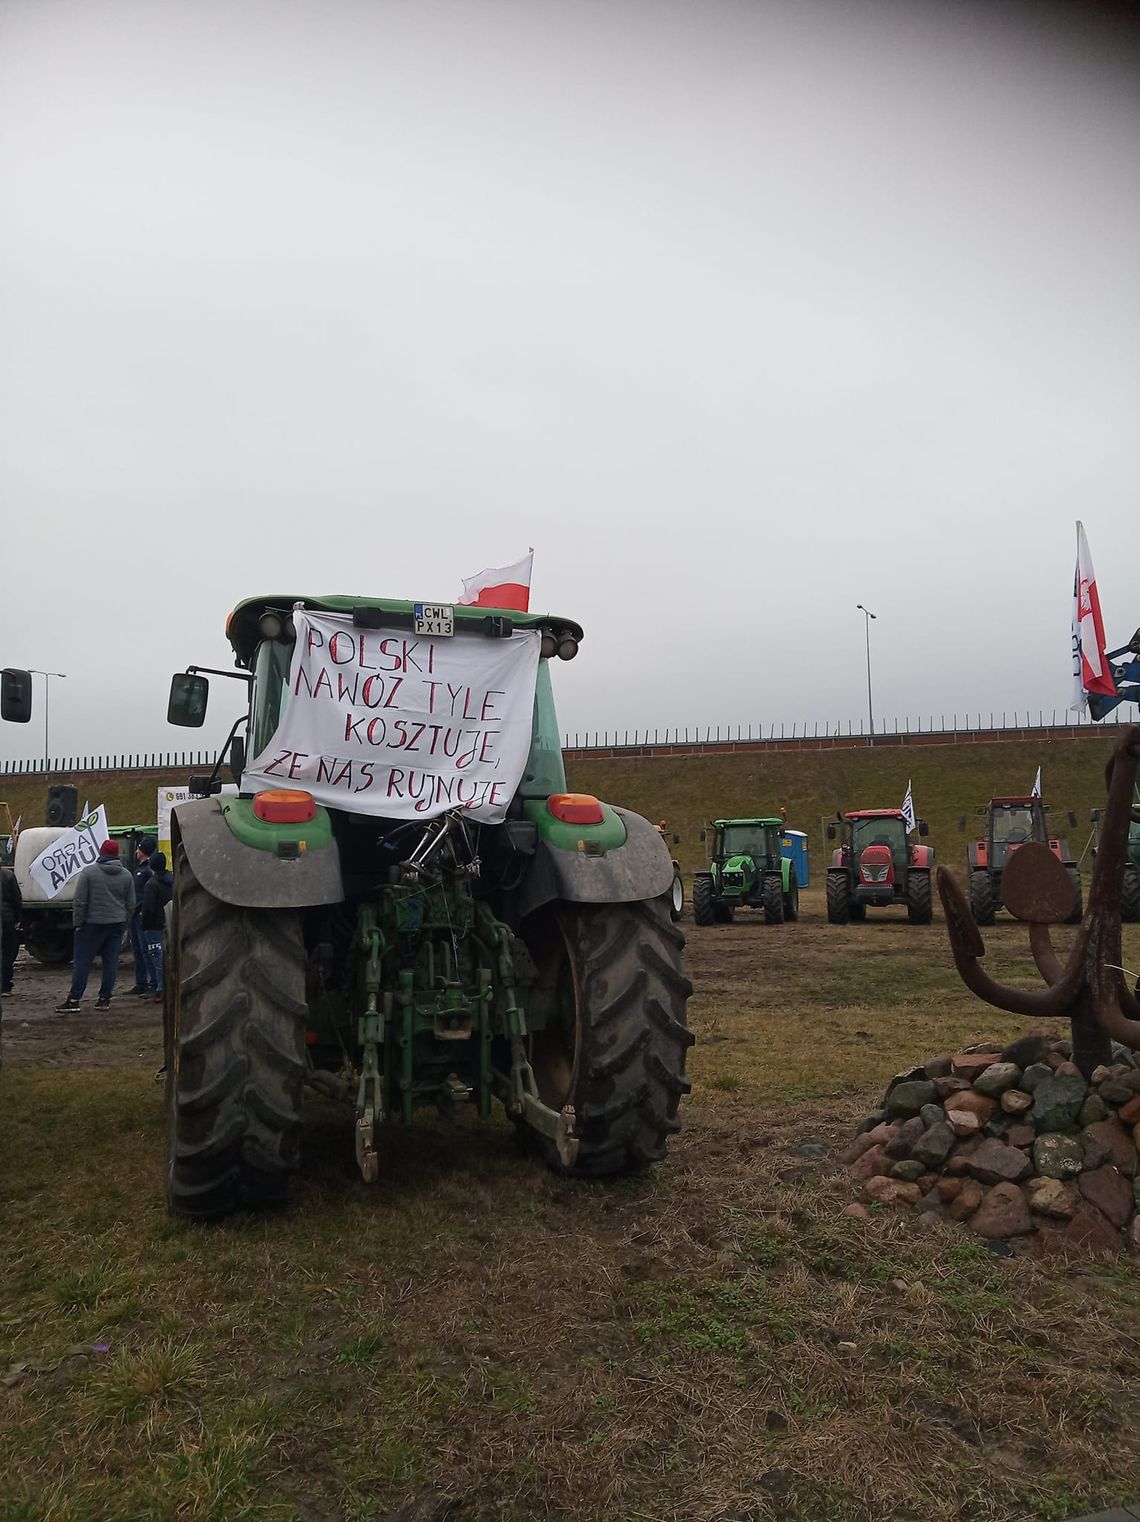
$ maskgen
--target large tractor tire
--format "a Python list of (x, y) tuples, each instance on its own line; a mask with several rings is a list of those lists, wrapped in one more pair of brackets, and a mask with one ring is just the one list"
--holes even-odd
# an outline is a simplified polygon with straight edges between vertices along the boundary
[(1074, 865), (1067, 869), (1074, 888), (1074, 908), (1064, 923), (1070, 924), (1080, 924), (1083, 914), (1083, 896), (1082, 883), (1079, 868)]
[(828, 922), (834, 924), (848, 924), (852, 917), (852, 907), (849, 895), (849, 885), (847, 873), (842, 871), (828, 871), (826, 883), (826, 895)]
[(931, 875), (927, 870), (911, 870), (907, 875), (907, 905), (908, 921), (913, 924), (926, 925), (932, 923), (933, 909)]
[(177, 853), (165, 976), (167, 1195), (172, 1214), (198, 1218), (217, 1217), (241, 1208), (284, 1203), (290, 1196), (293, 1175), (299, 1164), (306, 1025), (304, 949), (299, 915), (294, 911), (252, 910), (224, 904), (200, 886), (180, 846)]
[(1127, 922), (1140, 922), (1140, 870), (1131, 862), (1125, 866), (1121, 897), (1121, 918)]
[(693, 880), (692, 899), (694, 919), (697, 925), (702, 926), (712, 925), (716, 920), (712, 878), (707, 875), (699, 875)]
[(784, 900), (781, 877), (777, 874), (766, 874), (762, 882), (761, 891), (761, 902), (766, 924), (778, 924), (784, 921)]
[(541, 1099), (553, 1109), (574, 1106), (579, 1144), (576, 1161), (568, 1167), (560, 1161), (554, 1141), (528, 1131), (551, 1167), (571, 1176), (594, 1177), (637, 1171), (664, 1157), (669, 1137), (681, 1128), (677, 1105), (691, 1087), (685, 1072), (686, 1052), (695, 1039), (686, 1022), (686, 1002), (693, 988), (681, 970), (682, 934), (669, 920), (668, 895), (656, 900), (592, 906), (565, 904), (538, 913), (522, 931), (539, 975), (529, 998), (545, 1011), (546, 1025), (530, 1037), (530, 1059)]
[(73, 930), (69, 923), (65, 930), (42, 931), (38, 930), (33, 932), (30, 938), (25, 939), (24, 946), (30, 956), (42, 965), (65, 965), (71, 962), (73, 953)]
[(669, 910), (671, 921), (676, 922), (681, 919), (684, 907), (684, 886), (681, 871), (678, 865), (674, 862), (674, 873), (670, 891), (670, 901)]
[(996, 906), (992, 879), (988, 871), (977, 869), (971, 872), (969, 888), (970, 904), (976, 924), (983, 926), (994, 925)]
[(792, 866), (789, 871), (789, 891), (783, 898), (784, 919), (790, 922), (798, 921), (799, 914), (799, 887), (795, 870)]

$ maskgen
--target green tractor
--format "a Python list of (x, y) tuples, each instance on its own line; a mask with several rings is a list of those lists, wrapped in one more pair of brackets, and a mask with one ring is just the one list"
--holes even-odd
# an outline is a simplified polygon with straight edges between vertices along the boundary
[(766, 923), (773, 924), (799, 919), (799, 887), (808, 885), (805, 854), (798, 869), (788, 853), (792, 845), (783, 818), (718, 819), (712, 823), (713, 837), (709, 870), (694, 877), (692, 892), (693, 915), (698, 926), (730, 922), (739, 908), (762, 909)]
[[(226, 629), (249, 700), (209, 777), (191, 778), (192, 801), (176, 806), (172, 820), (173, 900), (167, 911), (165, 1025), (168, 1205), (179, 1216), (210, 1217), (287, 1200), (299, 1164), (305, 1088), (348, 1101), (353, 1108), (356, 1159), (366, 1181), (378, 1178), (382, 1123), (411, 1123), (417, 1107), (470, 1105), (484, 1118), (498, 1099), (525, 1138), (559, 1173), (592, 1178), (640, 1169), (663, 1157), (688, 1089), (686, 1003), (692, 989), (682, 970), (683, 936), (670, 920), (673, 863), (661, 835), (642, 817), (568, 790), (550, 679), (551, 659), (574, 657), (583, 631), (571, 620), (543, 615), (334, 596), (254, 598), (238, 604)], [(440, 674), (445, 661), (485, 662), (521, 638), (533, 656), (519, 736), (521, 777), (499, 796), (498, 818), (479, 817), (491, 797), (418, 756), (449, 754), (449, 735), (475, 734), (488, 705), (465, 693), (461, 709), (475, 725), (413, 722), (406, 692), (419, 688), (425, 704), (460, 703)], [(364, 703), (362, 719), (347, 714), (346, 745), (374, 746), (368, 761), (355, 761), (348, 786), (326, 761), (276, 760), (288, 719), (340, 701)], [(193, 666), (173, 679), (168, 721), (199, 726), (205, 717), (209, 683)], [(301, 691), (314, 627), (336, 624), (345, 662), (330, 643), (329, 690)], [(403, 677), (379, 677), (392, 650), (403, 653)], [(281, 785), (264, 786), (259, 768), (280, 765)], [(335, 806), (318, 800), (334, 780), (342, 786)], [(238, 790), (221, 791), (226, 758)]]

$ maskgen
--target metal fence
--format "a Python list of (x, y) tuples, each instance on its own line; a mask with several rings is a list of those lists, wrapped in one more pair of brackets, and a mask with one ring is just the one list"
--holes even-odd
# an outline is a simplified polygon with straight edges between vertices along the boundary
[(93, 755), (47, 759), (43, 758), (5, 761), (0, 766), (0, 776), (67, 774), (79, 772), (132, 772), (146, 770), (161, 770), (188, 767), (213, 767), (217, 751), (200, 751), (106, 755)]
[[(1048, 716), (1045, 710), (979, 713), (886, 721), (871, 735), (862, 721), (819, 721), (678, 726), (565, 732), (563, 748), (575, 752), (628, 750), (633, 751), (733, 745), (818, 748), (1012, 739), (1067, 738), (1078, 732), (1092, 732), (1136, 721), (1117, 712), (1099, 724), (1086, 716), (1055, 709)], [(128, 772), (213, 767), (217, 751), (116, 754), (0, 761), (0, 776), (67, 774), (79, 772)]]
[(1000, 738), (1066, 737), (1079, 730), (1092, 733), (1136, 721), (1117, 712), (1099, 723), (1084, 715), (1053, 709), (1050, 716), (1040, 709), (1036, 717), (1029, 711), (1008, 711), (958, 715), (885, 721), (872, 735), (861, 721), (817, 721), (724, 725), (668, 726), (664, 728), (568, 732), (563, 736), (564, 748), (577, 751), (736, 744), (769, 745), (787, 743), (819, 746), (897, 744), (920, 739), (929, 743), (951, 743), (966, 738)]

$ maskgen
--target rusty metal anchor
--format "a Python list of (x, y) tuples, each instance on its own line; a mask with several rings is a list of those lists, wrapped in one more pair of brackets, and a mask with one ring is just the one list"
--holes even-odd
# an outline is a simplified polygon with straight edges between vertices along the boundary
[(1132, 804), (1140, 755), (1140, 726), (1129, 726), (1121, 735), (1106, 766), (1107, 800), (1086, 912), (1069, 958), (1063, 965), (1052, 944), (1048, 925), (1065, 920), (1073, 906), (1073, 884), (1061, 863), (1043, 843), (1025, 843), (1012, 856), (1003, 878), (1003, 896), (1010, 913), (1029, 925), (1030, 951), (1047, 988), (1038, 992), (998, 984), (980, 965), (986, 949), (964, 893), (945, 866), (937, 869), (937, 886), (945, 913), (954, 961), (964, 982), (981, 999), (1007, 1011), (1044, 1021), (1067, 1017), (1072, 1024), (1073, 1060), (1087, 1079), (1097, 1066), (1112, 1064), (1112, 1041), (1140, 1051), (1140, 1001), (1128, 986), (1122, 969), (1121, 902), (1129, 825), (1140, 816)]

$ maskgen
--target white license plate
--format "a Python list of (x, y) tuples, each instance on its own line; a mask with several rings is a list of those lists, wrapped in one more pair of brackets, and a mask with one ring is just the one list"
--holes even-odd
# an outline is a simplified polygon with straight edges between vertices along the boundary
[(418, 635), (442, 637), (449, 637), (454, 635), (454, 608), (449, 605), (433, 605), (417, 603), (414, 606), (414, 632)]

